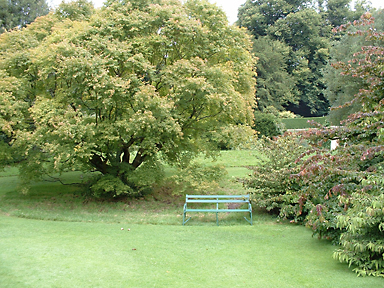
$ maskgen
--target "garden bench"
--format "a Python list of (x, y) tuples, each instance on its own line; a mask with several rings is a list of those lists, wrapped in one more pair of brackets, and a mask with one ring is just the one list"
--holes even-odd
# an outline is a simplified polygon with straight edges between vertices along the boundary
[[(244, 219), (252, 225), (252, 207), (250, 201), (249, 195), (186, 195), (186, 200), (184, 205), (183, 218), (183, 225), (189, 221), (191, 217), (186, 219), (187, 212), (205, 212), (216, 213), (216, 222), (219, 226), (218, 217), (218, 213), (224, 212), (228, 213), (235, 212), (246, 212), (250, 213), (250, 217), (249, 221), (245, 216)], [(204, 207), (196, 208), (195, 205), (202, 206), (197, 204), (204, 204)], [(241, 206), (245, 206), (246, 204), (247, 208)]]

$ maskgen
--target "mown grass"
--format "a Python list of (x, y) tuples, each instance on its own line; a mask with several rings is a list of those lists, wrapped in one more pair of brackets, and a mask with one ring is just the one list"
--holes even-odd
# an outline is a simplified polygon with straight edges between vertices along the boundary
[(285, 119), (281, 119), (281, 121), (284, 125), (286, 130), (287, 129), (302, 129), (314, 127), (307, 121), (314, 121), (323, 125), (325, 125), (327, 122), (327, 117), (307, 117), (305, 118), (299, 118)]
[(347, 287), (381, 287), (383, 279), (371, 278), (359, 278), (344, 265), (338, 263), (331, 258), (333, 247), (328, 243), (311, 238), (310, 231), (300, 226), (281, 224), (271, 221), (257, 221), (254, 226), (246, 225), (222, 226), (140, 225), (128, 223), (70, 222), (55, 222), (0, 216), (0, 287), (183, 287)]
[[(181, 225), (183, 198), (169, 195), (163, 190), (139, 199), (111, 202), (90, 200), (81, 196), (81, 191), (76, 186), (64, 186), (58, 183), (36, 183), (27, 195), (21, 193), (16, 169), (8, 169), (0, 174), (0, 287), (200, 287), (381, 287), (384, 279), (372, 278), (358, 278), (348, 267), (332, 259), (332, 253), (335, 247), (324, 241), (320, 241), (311, 237), (311, 231), (303, 227), (283, 222), (279, 223), (271, 216), (255, 211), (254, 216), (254, 225), (250, 226), (239, 213), (220, 214), (220, 227), (216, 226), (215, 215), (195, 214), (185, 227)], [(222, 163), (228, 171), (228, 176), (220, 185), (220, 193), (244, 193), (240, 184), (232, 181), (236, 177), (250, 173), (244, 166), (257, 164), (257, 151), (225, 151), (217, 161)], [(80, 173), (64, 175), (70, 180), (80, 179)]]

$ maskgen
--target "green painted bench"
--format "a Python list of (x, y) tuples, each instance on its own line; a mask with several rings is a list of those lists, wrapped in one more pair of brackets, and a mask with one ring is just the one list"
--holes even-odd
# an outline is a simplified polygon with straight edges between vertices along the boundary
[[(186, 195), (186, 200), (184, 205), (183, 218), (183, 226), (189, 221), (191, 217), (187, 218), (187, 213), (192, 212), (205, 212), (216, 213), (216, 222), (219, 226), (218, 218), (218, 214), (223, 212), (227, 213), (236, 212), (246, 212), (250, 214), (250, 219), (245, 218), (252, 226), (252, 207), (250, 201), (249, 195)], [(203, 206), (198, 204), (209, 204), (202, 208), (196, 208), (196, 206)]]

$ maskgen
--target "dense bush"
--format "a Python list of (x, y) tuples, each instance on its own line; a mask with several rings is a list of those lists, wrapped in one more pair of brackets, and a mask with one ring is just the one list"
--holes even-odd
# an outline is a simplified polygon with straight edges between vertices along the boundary
[(309, 157), (300, 168), (299, 176), (302, 181), (302, 185), (301, 190), (311, 197), (312, 206), (305, 220), (305, 224), (313, 229), (315, 235), (321, 238), (326, 238), (335, 242), (339, 242), (339, 236), (343, 231), (338, 229), (336, 217), (345, 213), (348, 207), (339, 201), (339, 197), (349, 195), (358, 189), (360, 189), (361, 183), (365, 176), (365, 172), (360, 170), (359, 148), (354, 146), (336, 150), (336, 152), (331, 152), (326, 149), (317, 148), (317, 153)]
[(254, 114), (254, 122), (253, 129), (257, 131), (260, 136), (273, 137), (281, 134), (281, 131), (278, 118), (273, 115), (274, 114), (264, 113), (259, 111), (255, 111)]
[(341, 201), (350, 206), (346, 215), (338, 216), (337, 221), (337, 226), (347, 230), (341, 236), (340, 240), (342, 247), (334, 252), (334, 258), (342, 262), (348, 263), (358, 274), (363, 276), (368, 275), (379, 276), (384, 277), (384, 199), (383, 178), (368, 181), (378, 188), (376, 184), (379, 182), (382, 187), (368, 191), (371, 193), (359, 192), (354, 193), (349, 197), (341, 197)]
[[(264, 160), (260, 166), (252, 168), (253, 172), (251, 178), (244, 180), (244, 184), (250, 191), (253, 203), (258, 206), (278, 215), (279, 217), (289, 219), (293, 221), (310, 225), (318, 236), (336, 240), (338, 236), (334, 212), (342, 213), (344, 209), (339, 203), (337, 196), (342, 194), (349, 190), (353, 190), (356, 185), (354, 177), (349, 177), (355, 172), (358, 165), (354, 163), (354, 158), (338, 156), (323, 148), (319, 143), (315, 143), (304, 133), (298, 134), (286, 133), (285, 135), (274, 139), (264, 139), (260, 142), (259, 149), (268, 160)], [(353, 172), (348, 173), (349, 169)]]
[(331, 137), (335, 131), (328, 129), (322, 130), (310, 130), (304, 133), (296, 134), (289, 134), (273, 139), (264, 139), (259, 148), (263, 155), (270, 159), (265, 161), (258, 167), (253, 167), (253, 172), (250, 178), (244, 179), (244, 186), (249, 189), (253, 204), (286, 219), (308, 226), (313, 229), (313, 234), (343, 245), (343, 249), (338, 250), (335, 254), (335, 258), (356, 266), (355, 271), (362, 275), (383, 275), (383, 243), (384, 232), (383, 169), (383, 146), (374, 146), (379, 140), (367, 143), (350, 143), (333, 151), (323, 147), (327, 137)]
[(291, 177), (299, 172), (299, 167), (294, 161), (307, 149), (302, 139), (298, 138), (292, 134), (287, 134), (283, 137), (275, 138), (274, 140), (264, 137), (258, 141), (258, 149), (264, 157), (260, 159), (261, 164), (254, 167), (249, 167), (253, 170), (252, 177), (243, 180), (244, 186), (249, 189), (253, 204), (259, 207), (264, 208), (269, 212), (278, 214), (282, 217), (293, 217), (299, 210), (300, 186), (296, 177)]

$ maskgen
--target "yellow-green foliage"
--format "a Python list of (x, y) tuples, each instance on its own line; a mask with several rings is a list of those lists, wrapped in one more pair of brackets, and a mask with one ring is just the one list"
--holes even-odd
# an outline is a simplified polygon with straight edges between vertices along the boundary
[[(206, 1), (187, 1), (183, 3), (171, 0), (149, 1), (111, 1), (101, 9), (93, 9), (88, 1), (81, 1), (60, 5), (56, 12), (40, 18), (25, 29), (2, 34), (0, 38), (0, 76), (0, 111), (1, 135), (5, 134), (8, 139), (0, 139), (15, 148), (22, 163), (23, 176), (29, 180), (38, 178), (45, 174), (59, 173), (70, 170), (97, 171), (108, 176), (93, 186), (99, 192), (103, 190), (101, 183), (107, 184), (104, 190), (116, 195), (122, 193), (125, 184), (127, 193), (138, 186), (141, 178), (129, 175), (145, 163), (156, 163), (160, 154), (164, 162), (180, 164), (202, 152), (208, 153), (212, 148), (211, 140), (219, 133), (226, 134), (228, 125), (238, 126), (238, 131), (249, 129), (253, 116), (255, 74), (253, 70), (255, 59), (250, 53), (251, 43), (245, 31), (229, 25), (224, 12), (214, 5)], [(111, 176), (120, 180), (109, 182)]]

